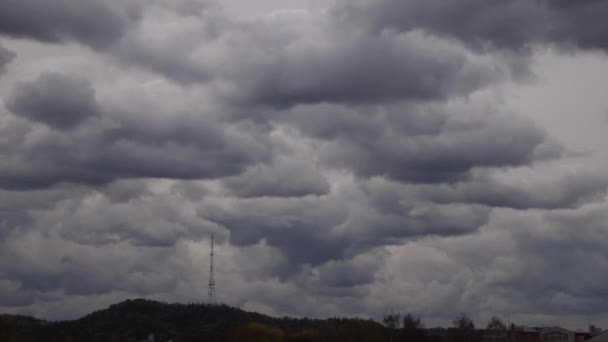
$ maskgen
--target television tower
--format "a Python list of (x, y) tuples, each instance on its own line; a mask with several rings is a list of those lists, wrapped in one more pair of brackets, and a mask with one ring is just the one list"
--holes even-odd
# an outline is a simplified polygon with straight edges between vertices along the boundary
[(214, 265), (214, 253), (213, 249), (214, 245), (214, 237), (212, 233), (211, 238), (210, 261), (209, 279), (208, 288), (208, 304), (213, 305), (217, 304), (215, 294), (215, 288)]

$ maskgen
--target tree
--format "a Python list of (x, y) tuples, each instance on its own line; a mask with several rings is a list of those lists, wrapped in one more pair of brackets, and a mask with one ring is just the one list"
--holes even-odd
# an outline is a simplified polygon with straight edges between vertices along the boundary
[(474, 330), (475, 328), (473, 321), (464, 313), (461, 313), (460, 316), (459, 316), (452, 321), (454, 327), (461, 330)]
[(6, 321), (1, 317), (0, 318), (0, 342), (9, 341), (10, 333), (10, 327), (8, 322)]
[(395, 334), (395, 331), (398, 327), (400, 320), (400, 313), (387, 313), (383, 318), (383, 322), (386, 327), (390, 329), (390, 341), (392, 341)]
[(496, 316), (492, 316), (492, 317), (488, 323), (486, 329), (489, 330), (502, 331), (506, 331), (507, 329), (506, 325), (504, 323), (500, 318)]
[(421, 321), (420, 317), (414, 317), (410, 312), (403, 317), (402, 326), (401, 337), (402, 335), (402, 341), (413, 341), (417, 342), (419, 341), (423, 341), (425, 337), (424, 327)]
[(384, 325), (390, 329), (397, 329), (400, 321), (400, 313), (388, 313), (383, 317), (383, 321)]
[(503, 340), (507, 338), (507, 328), (503, 321), (497, 316), (492, 316), (486, 327), (485, 336), (492, 340)]
[(246, 327), (238, 329), (232, 332), (231, 340), (236, 341), (266, 342), (279, 342), (284, 340), (285, 334), (280, 328), (270, 327), (260, 323), (249, 323)]
[(450, 335), (451, 341), (456, 342), (471, 342), (478, 341), (479, 337), (475, 330), (475, 327), (473, 321), (466, 314), (462, 313), (452, 321), (453, 325)]

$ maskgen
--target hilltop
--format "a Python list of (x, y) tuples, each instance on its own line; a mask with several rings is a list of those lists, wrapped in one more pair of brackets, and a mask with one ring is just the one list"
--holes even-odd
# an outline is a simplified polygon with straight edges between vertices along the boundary
[(334, 318), (323, 320), (312, 319), (276, 318), (223, 305), (189, 304), (171, 304), (149, 300), (137, 299), (122, 302), (72, 321), (62, 321), (52, 322), (24, 316), (0, 315), (0, 342), (8, 341), (15, 342), (25, 341), (30, 342), (46, 341), (50, 342), (85, 341), (95, 342), (132, 341), (143, 341), (151, 334), (155, 334), (155, 341), (170, 341), (176, 342), (197, 341), (383, 341), (388, 338), (389, 331), (378, 323), (370, 320)]

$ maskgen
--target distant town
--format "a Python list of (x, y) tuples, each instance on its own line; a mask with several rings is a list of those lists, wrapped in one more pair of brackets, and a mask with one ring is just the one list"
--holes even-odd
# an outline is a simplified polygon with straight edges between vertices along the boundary
[(384, 325), (392, 331), (391, 340), (398, 341), (434, 341), (457, 342), (557, 342), (570, 342), (589, 341), (598, 342), (608, 342), (608, 330), (606, 334), (602, 329), (592, 324), (585, 330), (570, 330), (558, 326), (536, 327), (512, 324), (507, 325), (499, 318), (494, 315), (484, 328), (476, 328), (474, 323), (466, 314), (462, 314), (452, 321), (452, 327), (446, 328), (441, 327), (425, 329), (419, 317), (408, 314), (402, 317), (399, 313), (391, 313), (384, 316), (383, 321)]

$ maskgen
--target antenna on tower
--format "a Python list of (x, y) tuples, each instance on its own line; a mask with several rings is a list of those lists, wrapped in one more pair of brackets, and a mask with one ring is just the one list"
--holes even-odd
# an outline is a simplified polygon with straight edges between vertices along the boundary
[(210, 261), (209, 279), (208, 288), (208, 303), (209, 305), (213, 305), (217, 304), (215, 294), (215, 288), (214, 265), (214, 253), (213, 249), (214, 245), (214, 236), (215, 235), (211, 234), (211, 238)]

